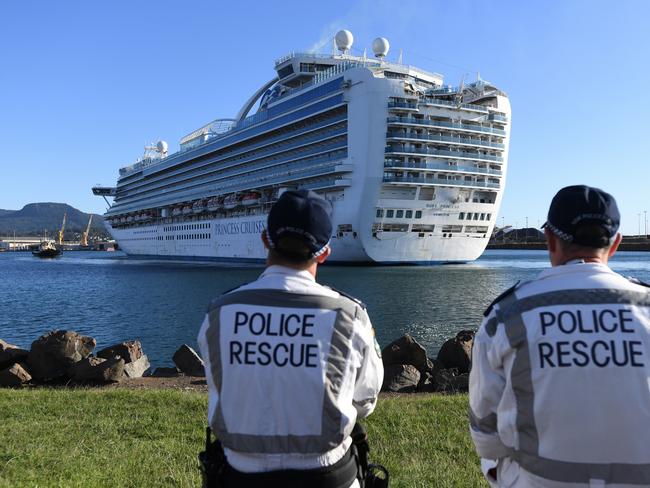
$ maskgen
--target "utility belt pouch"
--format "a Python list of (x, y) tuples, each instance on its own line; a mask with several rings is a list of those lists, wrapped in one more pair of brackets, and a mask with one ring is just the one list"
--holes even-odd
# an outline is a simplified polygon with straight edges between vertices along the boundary
[(202, 477), (202, 488), (223, 488), (223, 474), (226, 464), (226, 458), (221, 443), (218, 439), (212, 440), (211, 431), (210, 427), (206, 427), (206, 437), (205, 450), (198, 455)]
[(389, 474), (387, 469), (383, 465), (369, 463), (369, 454), (370, 450), (368, 440), (367, 431), (363, 425), (357, 422), (354, 427), (351, 436), (353, 443), (353, 447), (357, 461), (359, 472), (358, 480), (361, 488), (387, 488), (389, 485)]

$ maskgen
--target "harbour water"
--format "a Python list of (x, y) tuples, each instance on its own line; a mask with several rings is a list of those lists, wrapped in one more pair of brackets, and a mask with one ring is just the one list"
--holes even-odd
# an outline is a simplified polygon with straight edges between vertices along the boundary
[[(129, 339), (140, 339), (153, 366), (171, 365), (171, 355), (183, 342), (193, 345), (207, 306), (212, 298), (243, 283), (254, 280), (261, 271), (260, 267), (218, 267), (213, 265), (144, 261), (127, 258), (120, 252), (68, 252), (59, 258), (47, 260), (38, 259), (27, 253), (0, 253), (0, 338), (27, 348), (36, 337), (51, 329), (70, 329), (97, 338), (98, 348)], [(428, 267), (322, 267), (318, 277), (320, 282), (345, 291), (365, 302), (382, 347), (407, 331), (416, 338), (434, 355), (444, 340), (463, 328), (478, 328), (485, 308), (499, 293), (519, 280), (529, 279), (548, 266), (546, 251), (488, 250), (474, 263)], [(620, 252), (610, 264), (619, 273), (650, 282), (650, 252)]]

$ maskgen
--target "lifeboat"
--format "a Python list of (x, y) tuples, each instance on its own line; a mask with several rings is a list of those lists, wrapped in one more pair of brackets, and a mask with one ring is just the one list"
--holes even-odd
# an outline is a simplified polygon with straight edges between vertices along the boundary
[(181, 207), (175, 207), (172, 211), (172, 216), (177, 216), (181, 215), (182, 211)]
[(187, 215), (191, 213), (192, 213), (192, 207), (188, 205), (182, 208), (182, 215)]
[(249, 206), (257, 204), (260, 202), (261, 196), (259, 192), (251, 192), (244, 195), (241, 200), (242, 205), (247, 206)]
[(210, 211), (214, 211), (218, 210), (221, 206), (221, 202), (220, 204), (218, 197), (214, 197), (210, 199), (209, 198), (207, 205), (208, 210)]
[(232, 194), (227, 196), (224, 200), (223, 205), (224, 203), (224, 208), (229, 209), (233, 209), (237, 207), (239, 203), (239, 200), (237, 195), (236, 194)]
[(197, 214), (198, 214), (202, 213), (205, 209), (205, 204), (202, 202), (204, 201), (198, 201), (194, 203), (192, 207), (192, 213)]

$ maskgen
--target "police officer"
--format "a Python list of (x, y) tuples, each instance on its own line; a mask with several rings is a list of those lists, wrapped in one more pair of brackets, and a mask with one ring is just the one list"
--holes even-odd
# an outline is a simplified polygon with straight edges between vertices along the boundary
[(470, 421), (472, 438), (492, 485), (506, 487), (627, 487), (650, 486), (650, 294), (647, 286), (627, 279), (612, 271), (607, 264), (622, 239), (618, 232), (620, 217), (614, 198), (602, 190), (585, 186), (571, 186), (561, 189), (553, 198), (544, 227), (552, 267), (544, 271), (534, 280), (517, 285), (503, 294), (486, 310), (485, 318), (475, 339), (470, 384)]
[(383, 367), (370, 321), (362, 302), (315, 282), (317, 268), (330, 254), (329, 240), (332, 232), (331, 203), (311, 191), (285, 191), (271, 209), (262, 239), (268, 251), (267, 268), (257, 280), (227, 293), (212, 301), (197, 339), (205, 362), (209, 394), (208, 422), (223, 444), (228, 463), (224, 477), (225, 486), (242, 487), (298, 486), (332, 488), (357, 486), (357, 466), (352, 454), (350, 434), (357, 419), (366, 417), (374, 410), (383, 379)]

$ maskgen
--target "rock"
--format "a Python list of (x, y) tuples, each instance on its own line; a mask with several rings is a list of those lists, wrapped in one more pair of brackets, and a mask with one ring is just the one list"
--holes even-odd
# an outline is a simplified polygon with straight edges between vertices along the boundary
[(460, 373), (469, 373), (471, 362), (471, 353), (473, 342), (475, 332), (470, 330), (464, 330), (457, 333), (455, 338), (447, 340), (443, 345), (438, 353), (437, 360), (440, 363), (441, 369), (446, 369), (457, 368)]
[(107, 359), (92, 357), (88, 357), (74, 364), (70, 369), (69, 373), (73, 381), (80, 383), (85, 383), (87, 382), (94, 383), (118, 382), (123, 378), (125, 362), (118, 356)]
[(7, 387), (19, 387), (23, 384), (31, 381), (32, 377), (22, 365), (17, 362), (9, 367), (0, 371), (0, 386)]
[(382, 352), (382, 358), (384, 367), (392, 365), (413, 365), (420, 373), (424, 373), (430, 369), (430, 361), (428, 360), (426, 350), (414, 339), (408, 334), (405, 335), (385, 347)]
[(17, 346), (8, 343), (0, 339), (0, 369), (12, 366), (13, 364), (25, 361), (29, 353), (29, 351), (22, 349)]
[(420, 380), (420, 373), (415, 366), (409, 364), (405, 365), (388, 365), (384, 370), (384, 378), (382, 387), (382, 391), (407, 393), (416, 391), (418, 385)]
[(157, 367), (153, 372), (151, 376), (154, 377), (176, 377), (181, 374), (177, 367)]
[(126, 364), (137, 361), (144, 356), (141, 343), (138, 339), (132, 341), (128, 341), (110, 346), (99, 351), (96, 355), (101, 358), (108, 359), (116, 356), (120, 356)]
[(139, 359), (126, 363), (124, 367), (124, 373), (126, 377), (133, 378), (138, 378), (143, 377), (144, 373), (150, 368), (150, 364), (147, 355), (142, 355)]
[(433, 382), (436, 388), (432, 391), (453, 393), (462, 392), (467, 392), (469, 384), (469, 373), (460, 373), (455, 369), (445, 369), (436, 371)]
[(60, 331), (56, 330), (43, 335), (33, 342), (27, 360), (32, 376), (37, 380), (55, 379), (65, 376), (72, 365), (88, 357), (96, 345), (95, 338), (84, 336), (72, 331)]
[(205, 376), (205, 370), (203, 361), (195, 351), (184, 343), (173, 355), (173, 361), (180, 371), (189, 376)]

